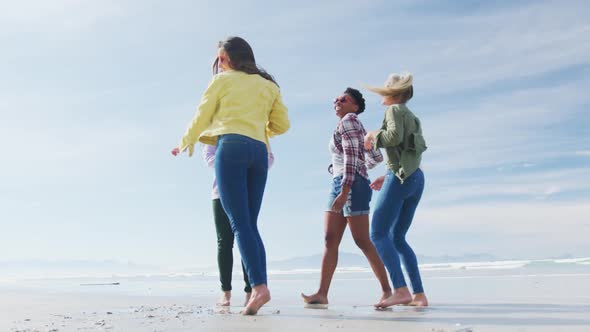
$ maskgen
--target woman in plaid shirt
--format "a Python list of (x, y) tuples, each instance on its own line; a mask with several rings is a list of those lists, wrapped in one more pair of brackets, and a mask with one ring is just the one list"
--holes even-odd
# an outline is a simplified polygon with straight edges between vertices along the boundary
[(382, 161), (383, 157), (378, 149), (366, 151), (363, 146), (364, 137), (367, 133), (357, 116), (365, 110), (365, 101), (361, 93), (357, 89), (347, 88), (344, 94), (334, 100), (334, 109), (340, 120), (332, 136), (329, 146), (332, 157), (332, 169), (333, 178), (328, 207), (325, 216), (325, 249), (322, 262), (320, 286), (317, 292), (311, 296), (301, 294), (307, 307), (314, 308), (327, 308), (328, 302), (328, 290), (337, 265), (338, 257), (338, 248), (347, 225), (349, 225), (353, 237), (358, 247), (363, 251), (380, 283), (382, 291), (381, 301), (391, 296), (391, 290), (385, 269), (369, 236), (369, 204), (372, 194), (367, 168), (372, 168)]

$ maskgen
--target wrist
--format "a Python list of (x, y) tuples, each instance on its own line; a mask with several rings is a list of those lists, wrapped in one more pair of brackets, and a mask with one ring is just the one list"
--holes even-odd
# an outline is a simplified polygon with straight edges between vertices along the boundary
[(377, 149), (378, 148), (377, 143), (377, 137), (378, 131), (374, 131), (376, 132), (373, 132), (371, 138), (372, 138), (371, 142), (373, 147), (373, 149)]

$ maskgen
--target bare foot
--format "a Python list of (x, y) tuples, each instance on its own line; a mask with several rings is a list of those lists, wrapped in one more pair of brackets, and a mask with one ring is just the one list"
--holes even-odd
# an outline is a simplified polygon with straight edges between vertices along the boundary
[(251, 297), (252, 293), (250, 292), (246, 292), (245, 299), (244, 307), (245, 305), (246, 307)]
[(310, 295), (309, 296), (302, 293), (301, 292), (301, 296), (306, 304), (328, 304), (328, 299), (326, 295), (324, 295), (317, 293)]
[(376, 308), (381, 309), (389, 307), (395, 305), (403, 304), (407, 304), (412, 301), (412, 297), (407, 287), (402, 287), (395, 290), (391, 296), (375, 305)]
[(232, 291), (224, 291), (218, 302), (215, 304), (218, 306), (230, 306), (231, 292)]
[(424, 293), (417, 293), (419, 294), (415, 294), (412, 301), (408, 304), (409, 306), (426, 307), (428, 306), (428, 302), (427, 298)]
[(245, 308), (242, 312), (242, 315), (256, 315), (259, 309), (271, 299), (270, 292), (265, 284), (255, 286), (252, 292), (250, 299)]
[(391, 290), (387, 291), (384, 291), (378, 303), (373, 306), (378, 307), (378, 304), (384, 301), (388, 298), (392, 296), (392, 291)]

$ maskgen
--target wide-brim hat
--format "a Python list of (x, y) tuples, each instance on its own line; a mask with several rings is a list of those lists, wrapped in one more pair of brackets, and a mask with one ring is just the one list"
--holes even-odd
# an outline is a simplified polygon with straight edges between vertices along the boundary
[(412, 87), (413, 83), (413, 77), (411, 73), (406, 72), (401, 74), (394, 73), (390, 74), (385, 82), (383, 87), (367, 86), (366, 88), (371, 91), (383, 96), (389, 96), (396, 95)]

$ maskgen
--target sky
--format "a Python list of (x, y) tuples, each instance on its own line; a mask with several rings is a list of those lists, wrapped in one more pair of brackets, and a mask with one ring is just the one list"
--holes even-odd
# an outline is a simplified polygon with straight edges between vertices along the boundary
[[(433, 256), (489, 253), (502, 258), (539, 258), (565, 255), (590, 256), (590, 114), (590, 22), (585, 1), (314, 1), (153, 1), (26, 0), (0, 2), (0, 261), (113, 260), (173, 268), (214, 265), (216, 242), (210, 195), (213, 173), (198, 155), (173, 158), (170, 152), (182, 136), (211, 77), (210, 66), (216, 54), (217, 42), (231, 35), (243, 36), (252, 46), (259, 64), (276, 77), (292, 122), (291, 131), (270, 141), (277, 160), (270, 172), (259, 222), (269, 261), (323, 252), (323, 218), (330, 185), (328, 141), (337, 121), (331, 101), (349, 86), (361, 89), (367, 100), (367, 109), (360, 117), (367, 129), (376, 129), (381, 123), (384, 108), (377, 96), (363, 89), (366, 84), (381, 85), (391, 72), (413, 72), (415, 93), (408, 105), (421, 120), (428, 148), (423, 157), (426, 189), (407, 238), (418, 254)], [(347, 231), (340, 250), (360, 253)], [(374, 178), (386, 172), (383, 164), (369, 174)]]

